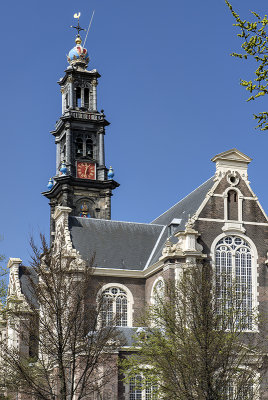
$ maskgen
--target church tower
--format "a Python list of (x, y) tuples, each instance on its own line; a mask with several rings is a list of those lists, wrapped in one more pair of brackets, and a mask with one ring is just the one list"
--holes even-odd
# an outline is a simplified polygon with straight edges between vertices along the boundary
[(53, 220), (52, 216), (57, 205), (70, 207), (72, 211), (71, 215), (90, 218), (111, 219), (111, 202), (112, 190), (120, 185), (113, 178), (113, 170), (106, 169), (105, 160), (104, 139), (105, 129), (109, 124), (102, 109), (99, 113), (97, 106), (97, 89), (99, 74), (96, 69), (87, 70), (89, 59), (87, 51), (82, 45), (82, 40), (80, 34), (81, 29), (78, 16), (76, 43), (75, 47), (71, 49), (67, 57), (69, 65), (65, 72), (65, 76), (59, 80), (62, 97), (62, 114), (56, 124), (55, 129), (51, 132), (55, 138), (56, 148), (56, 175), (49, 180), (48, 191), (41, 193), (50, 200), (51, 214), (51, 233), (54, 232)]

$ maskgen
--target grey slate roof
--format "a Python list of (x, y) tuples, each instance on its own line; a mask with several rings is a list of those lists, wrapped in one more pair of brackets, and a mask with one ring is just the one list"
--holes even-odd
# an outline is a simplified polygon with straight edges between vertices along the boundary
[(20, 265), (19, 268), (19, 277), (21, 288), (22, 293), (24, 294), (26, 298), (29, 302), (30, 303), (36, 307), (38, 306), (37, 300), (36, 300), (32, 286), (32, 283), (37, 283), (38, 279), (36, 273), (33, 268)]
[(134, 270), (142, 270), (146, 267), (153, 264), (158, 261), (162, 253), (163, 247), (168, 237), (169, 231), (168, 226), (173, 219), (182, 219), (177, 231), (183, 231), (190, 215), (191, 216), (196, 212), (203, 201), (207, 193), (212, 187), (214, 183), (214, 177), (212, 177), (172, 207), (149, 224), (144, 223), (126, 222), (76, 217), (69, 217), (69, 226), (74, 247), (78, 250), (84, 260), (90, 260), (95, 253), (95, 267)]
[(153, 250), (156, 242), (164, 226), (153, 224), (146, 224), (127, 222), (76, 217), (69, 217), (69, 226), (73, 244), (76, 250), (78, 250), (84, 260), (90, 260), (95, 253), (94, 263), (96, 267), (135, 270), (143, 270), (149, 257)]
[(145, 328), (137, 327), (116, 327), (117, 331), (118, 331), (121, 338), (124, 346), (133, 346), (135, 341), (135, 335), (140, 331), (145, 331)]
[[(152, 224), (162, 224), (168, 226), (174, 218), (182, 219), (177, 231), (185, 231), (185, 225), (188, 221), (189, 215), (191, 216), (197, 211), (204, 199), (207, 193), (212, 187), (214, 183), (214, 176), (213, 176), (192, 192), (164, 213), (154, 220), (153, 219)], [(162, 253), (163, 246), (168, 238), (168, 229), (167, 226), (153, 254), (151, 259), (150, 264), (157, 262)]]

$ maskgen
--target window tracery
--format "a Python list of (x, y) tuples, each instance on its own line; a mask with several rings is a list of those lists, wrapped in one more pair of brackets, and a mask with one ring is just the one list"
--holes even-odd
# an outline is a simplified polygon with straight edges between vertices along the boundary
[(109, 326), (113, 325), (118, 326), (128, 326), (128, 323), (130, 315), (128, 296), (126, 291), (122, 288), (113, 286), (107, 288), (102, 292), (101, 297), (102, 304), (101, 307), (101, 322), (103, 326)]
[(241, 237), (231, 235), (223, 238), (217, 242), (215, 249), (216, 283), (216, 294), (219, 305), (219, 313), (222, 307), (228, 310), (233, 306), (231, 293), (234, 289), (235, 293), (235, 299), (237, 311), (239, 312), (241, 319), (240, 323), (244, 330), (251, 330), (253, 327), (252, 315), (253, 309), (252, 270), (252, 252), (249, 243)]
[(158, 398), (156, 391), (157, 393), (157, 386), (152, 384), (149, 380), (144, 378), (141, 374), (136, 375), (130, 379), (129, 384), (128, 396), (128, 400), (157, 400)]
[(257, 393), (256, 388), (253, 387), (255, 386), (253, 382), (249, 380), (248, 384), (245, 386), (238, 388), (238, 386), (234, 383), (236, 382), (229, 382), (226, 386), (224, 396), (225, 394), (226, 399), (231, 400), (246, 400), (251, 399), (253, 400), (258, 398), (260, 398), (255, 396)]

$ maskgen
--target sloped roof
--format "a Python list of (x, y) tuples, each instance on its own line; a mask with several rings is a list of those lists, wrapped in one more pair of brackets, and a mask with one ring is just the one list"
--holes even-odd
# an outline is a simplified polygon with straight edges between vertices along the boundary
[(95, 255), (94, 263), (96, 267), (132, 270), (142, 270), (158, 261), (169, 233), (168, 226), (174, 219), (182, 219), (177, 231), (183, 231), (188, 218), (196, 212), (203, 201), (207, 193), (212, 187), (214, 183), (214, 177), (212, 177), (172, 207), (149, 224), (144, 223), (126, 222), (88, 218), (74, 217), (69, 217), (69, 226), (73, 245), (79, 252), (84, 260), (89, 260)]
[(178, 227), (177, 231), (185, 231), (185, 225), (190, 217), (196, 212), (204, 200), (207, 193), (212, 187), (214, 183), (214, 176), (213, 176), (192, 192), (173, 206), (168, 210), (153, 221), (152, 220), (152, 224), (159, 224), (166, 225), (166, 228), (153, 254), (151, 259), (150, 264), (157, 262), (162, 253), (162, 250), (167, 239), (169, 234), (167, 226), (171, 223), (173, 219), (181, 219), (181, 223)]
[(95, 254), (94, 262), (95, 266), (101, 268), (109, 268), (135, 270), (143, 270), (163, 229), (163, 226), (154, 224), (145, 224), (139, 223), (85, 218), (79, 217), (69, 217), (69, 225), (72, 241), (76, 250), (78, 250), (84, 260), (90, 260)]
[(129, 347), (134, 346), (136, 340), (135, 337), (138, 334), (142, 332), (146, 332), (146, 328), (144, 327), (116, 327), (116, 329), (121, 338), (122, 341), (124, 346), (128, 346)]
[(36, 298), (34, 294), (33, 286), (32, 285), (37, 283), (38, 279), (37, 275), (34, 269), (33, 268), (20, 265), (19, 268), (19, 277), (21, 288), (22, 293), (24, 294), (26, 298), (29, 303), (36, 307), (38, 307), (38, 303)]

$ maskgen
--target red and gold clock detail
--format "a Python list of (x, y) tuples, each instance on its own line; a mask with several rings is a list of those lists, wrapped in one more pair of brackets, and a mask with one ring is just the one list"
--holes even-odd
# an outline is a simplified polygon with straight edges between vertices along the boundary
[(77, 161), (77, 178), (88, 179), (95, 180), (96, 178), (96, 166), (94, 163), (84, 162)]

